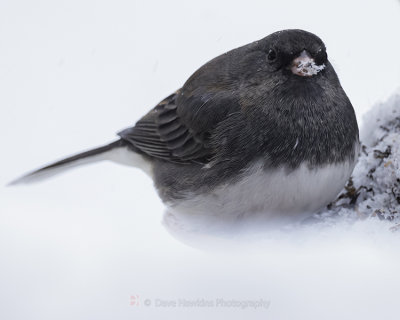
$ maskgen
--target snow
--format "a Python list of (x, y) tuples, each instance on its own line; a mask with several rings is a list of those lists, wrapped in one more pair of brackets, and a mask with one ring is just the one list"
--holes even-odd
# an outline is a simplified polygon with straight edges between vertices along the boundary
[[(332, 209), (322, 214), (324, 216), (334, 213), (340, 216), (354, 216), (367, 219), (368, 218), (390, 220), (394, 223), (399, 222), (400, 212), (400, 92), (394, 94), (386, 102), (377, 104), (368, 112), (364, 116), (364, 125), (360, 134), (363, 145), (361, 149), (359, 160), (353, 172), (351, 180), (341, 194), (341, 198), (334, 204)], [(396, 225), (392, 225), (392, 230), (396, 229)]]
[(321, 71), (326, 67), (325, 64), (319, 65), (318, 66), (305, 50), (303, 50), (298, 58), (296, 58), (293, 62), (293, 64), (291, 69), (293, 73), (298, 75), (301, 76), (312, 76), (317, 74)]
[[(159, 200), (149, 178), (138, 170), (106, 163), (81, 168), (40, 184), (27, 187), (0, 188), (0, 319), (188, 319), (398, 319), (399, 258), (400, 233), (392, 229), (398, 222), (384, 219), (397, 205), (391, 190), (398, 176), (397, 147), (390, 139), (398, 137), (395, 130), (379, 141), (386, 131), (376, 128), (392, 119), (390, 109), (397, 109), (398, 97), (389, 98), (400, 85), (400, 42), (396, 41), (400, 27), (400, 5), (398, 1), (340, 1), (321, 3), (315, 0), (305, 0), (307, 15), (299, 14), (297, 1), (256, 1), (246, 2), (205, 0), (196, 4), (185, 1), (76, 1), (0, 1), (0, 142), (2, 147), (0, 185), (4, 185), (21, 174), (53, 160), (113, 140), (115, 132), (132, 124), (153, 106), (180, 86), (196, 68), (217, 55), (283, 28), (300, 28), (314, 32), (326, 42), (329, 58), (356, 110), (368, 156), (361, 156), (354, 180), (355, 187), (372, 186), (376, 193), (373, 208), (387, 210), (375, 216), (363, 198), (368, 195), (363, 188), (355, 206), (346, 208), (347, 198), (308, 223), (269, 233), (258, 232), (233, 239), (210, 237), (207, 248), (195, 246), (197, 239), (175, 239), (162, 224), (164, 207)], [(200, 307), (161, 307), (155, 304), (161, 301), (179, 302), (179, 298), (189, 300), (266, 301), (268, 308)], [(365, 176), (370, 166), (377, 166), (372, 179)], [(384, 101), (368, 115), (363, 116), (378, 101)], [(139, 305), (131, 305), (132, 297), (138, 296)], [(390, 154), (385, 158), (388, 143), (392, 146)]]

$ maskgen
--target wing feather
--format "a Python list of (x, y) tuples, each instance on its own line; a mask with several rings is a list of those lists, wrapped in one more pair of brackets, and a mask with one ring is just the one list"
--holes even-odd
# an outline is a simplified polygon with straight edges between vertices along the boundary
[(203, 79), (200, 72), (199, 76), (188, 80), (184, 87), (163, 100), (141, 119), (137, 122), (135, 126), (124, 130), (117, 134), (130, 145), (151, 157), (157, 158), (172, 162), (185, 163), (195, 162), (200, 163), (206, 163), (215, 156), (214, 144), (210, 141), (216, 128), (229, 114), (237, 112), (240, 108), (233, 92), (224, 87), (217, 86), (212, 90), (207, 86), (208, 82)]
[(134, 127), (126, 129), (118, 133), (121, 138), (148, 155), (153, 157), (175, 162), (183, 162), (199, 161), (204, 158), (209, 154), (211, 158), (210, 150), (207, 149), (204, 142), (199, 139), (195, 139), (190, 129), (180, 118), (177, 112), (176, 98), (179, 92), (179, 90), (161, 102), (152, 110), (148, 114), (138, 121)]

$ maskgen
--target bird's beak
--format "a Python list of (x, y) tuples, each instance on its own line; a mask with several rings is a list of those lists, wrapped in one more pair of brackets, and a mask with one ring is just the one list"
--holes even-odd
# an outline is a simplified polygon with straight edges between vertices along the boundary
[(298, 57), (295, 58), (290, 66), (290, 70), (291, 70), (293, 74), (304, 77), (310, 77), (317, 74), (317, 73), (321, 71), (325, 68), (325, 64), (319, 65), (316, 64), (314, 60), (310, 55), (307, 50), (303, 50)]

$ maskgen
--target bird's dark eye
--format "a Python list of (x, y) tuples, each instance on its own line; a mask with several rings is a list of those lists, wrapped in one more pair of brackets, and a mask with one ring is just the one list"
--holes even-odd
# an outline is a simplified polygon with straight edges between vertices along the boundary
[(268, 56), (267, 57), (269, 61), (274, 61), (276, 59), (277, 55), (275, 50), (271, 49), (270, 49), (268, 53)]

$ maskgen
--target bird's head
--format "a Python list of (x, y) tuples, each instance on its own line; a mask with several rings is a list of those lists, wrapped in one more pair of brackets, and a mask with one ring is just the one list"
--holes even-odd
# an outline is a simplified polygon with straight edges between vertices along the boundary
[(209, 92), (222, 92), (228, 95), (237, 92), (247, 95), (255, 94), (261, 97), (267, 97), (267, 93), (278, 88), (285, 89), (293, 89), (292, 93), (305, 94), (304, 85), (308, 88), (319, 86), (327, 89), (340, 86), (337, 76), (328, 59), (325, 45), (319, 37), (309, 32), (297, 29), (289, 29), (273, 33), (262, 39), (230, 51), (212, 60), (203, 66), (187, 81), (185, 88), (197, 91), (199, 87), (204, 88)]
[(259, 41), (255, 48), (265, 52), (267, 69), (274, 71), (279, 71), (296, 76), (305, 77), (311, 77), (316, 75), (323, 71), (328, 65), (328, 59), (325, 46), (321, 39), (314, 34), (301, 30), (282, 30), (274, 33)]

